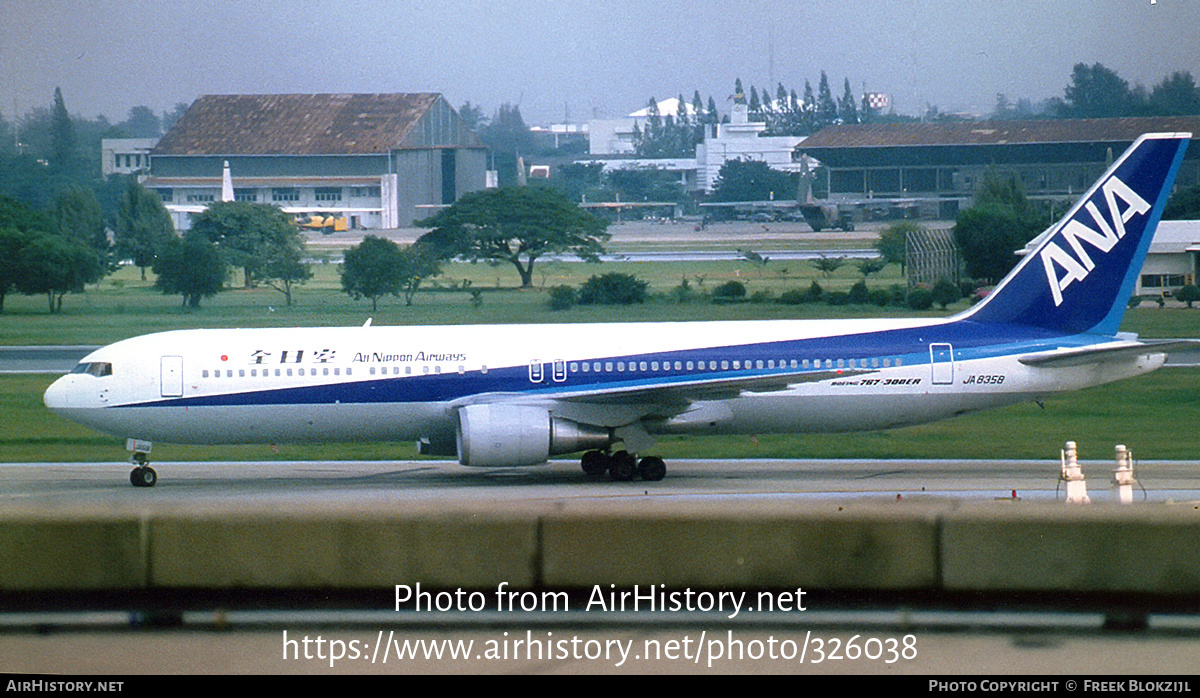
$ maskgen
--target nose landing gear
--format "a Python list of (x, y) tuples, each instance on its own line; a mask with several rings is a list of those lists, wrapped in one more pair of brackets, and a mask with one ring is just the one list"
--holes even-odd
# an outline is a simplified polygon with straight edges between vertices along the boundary
[(157, 481), (157, 473), (149, 464), (149, 459), (148, 452), (139, 450), (135, 450), (132, 459), (132, 461), (135, 466), (130, 475), (130, 481), (133, 486), (138, 487), (153, 487)]

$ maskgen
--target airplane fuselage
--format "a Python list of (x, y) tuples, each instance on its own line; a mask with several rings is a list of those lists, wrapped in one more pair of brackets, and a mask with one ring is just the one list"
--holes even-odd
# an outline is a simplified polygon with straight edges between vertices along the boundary
[[(1031, 328), (1009, 327), (1005, 344), (998, 344), (996, 334), (957, 320), (851, 320), (404, 327), (174, 331), (125, 340), (91, 354), (83, 364), (111, 363), (111, 375), (71, 374), (47, 394), (46, 401), (68, 417), (104, 432), (140, 439), (181, 443), (234, 443), (366, 440), (453, 440), (457, 407), (502, 395), (507, 402), (550, 405), (558, 416), (613, 429), (641, 419), (650, 433), (713, 434), (872, 430), (921, 423), (1120, 379), (1158, 368), (1163, 356), (1053, 370), (1024, 366), (1016, 358), (1027, 353), (1113, 342), (1110, 337), (1063, 337)], [(762, 388), (732, 389), (731, 395), (658, 406), (649, 417), (638, 386), (687, 387), (714, 380), (767, 379)], [(627, 399), (598, 398), (616, 391), (630, 393)], [(772, 376), (787, 384), (773, 390)]]

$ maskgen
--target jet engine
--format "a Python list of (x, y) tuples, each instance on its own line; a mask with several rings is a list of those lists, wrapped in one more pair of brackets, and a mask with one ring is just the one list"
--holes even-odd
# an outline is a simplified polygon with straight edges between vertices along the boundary
[(474, 404), (458, 409), (457, 449), (460, 464), (470, 466), (485, 467), (518, 466), (540, 464), (551, 456), (588, 449), (605, 449), (614, 441), (611, 430), (554, 417), (548, 409), (536, 406), (501, 404)]

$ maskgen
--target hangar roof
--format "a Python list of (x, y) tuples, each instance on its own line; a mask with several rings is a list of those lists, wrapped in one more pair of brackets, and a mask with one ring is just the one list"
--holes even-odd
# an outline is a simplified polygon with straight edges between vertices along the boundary
[(1189, 131), (1200, 134), (1200, 116), (1177, 117), (1142, 117), (1095, 119), (1069, 119), (1017, 121), (949, 122), (893, 124), (862, 124), (829, 126), (810, 137), (801, 147), (806, 151), (827, 148), (1041, 144), (1064, 143), (1131, 142), (1144, 133)]
[[(479, 146), (475, 135), (463, 126), (445, 100), (437, 93), (403, 93), (399, 94), (290, 94), (268, 95), (205, 95), (196, 100), (153, 150), (153, 155), (316, 155), (384, 153), (392, 149), (441, 145)], [(424, 118), (436, 112), (437, 123), (417, 128)]]

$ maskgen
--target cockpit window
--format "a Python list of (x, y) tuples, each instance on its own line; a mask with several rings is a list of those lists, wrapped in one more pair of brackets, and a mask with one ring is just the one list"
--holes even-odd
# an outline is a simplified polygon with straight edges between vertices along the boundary
[(70, 372), (74, 374), (80, 374), (85, 373), (97, 377), (103, 377), (112, 375), (112, 364), (108, 362), (88, 362), (79, 364)]

